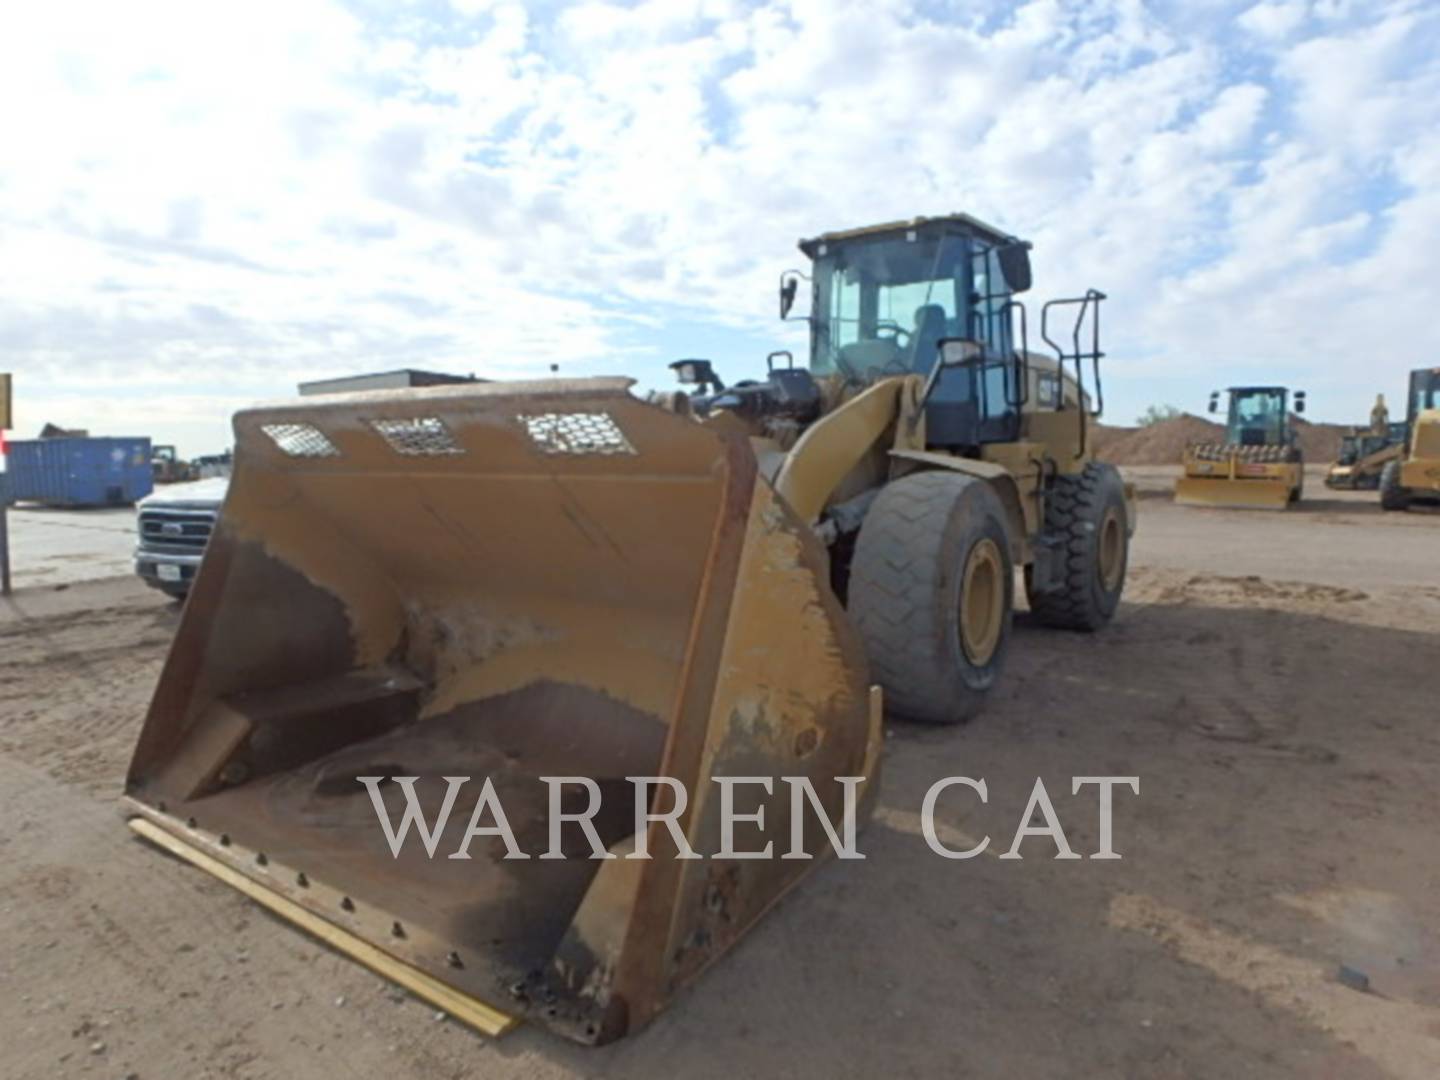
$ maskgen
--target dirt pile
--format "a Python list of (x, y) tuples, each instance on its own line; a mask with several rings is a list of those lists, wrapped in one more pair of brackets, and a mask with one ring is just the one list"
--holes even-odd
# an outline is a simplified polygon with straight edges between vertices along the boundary
[[(1096, 458), (1119, 465), (1166, 465), (1179, 463), (1185, 446), (1193, 442), (1222, 442), (1224, 434), (1224, 426), (1190, 414), (1182, 415), (1141, 427), (1112, 427), (1098, 424), (1092, 431), (1092, 446)], [(1341, 438), (1351, 430), (1345, 425), (1313, 423), (1292, 415), (1292, 423), (1306, 462), (1313, 464), (1333, 462), (1338, 455)]]
[(1311, 423), (1299, 417), (1291, 417), (1295, 432), (1306, 462), (1312, 464), (1326, 464), (1334, 461), (1338, 456), (1342, 437), (1350, 432), (1350, 426), (1321, 423)]
[(1095, 453), (1100, 459), (1119, 465), (1179, 464), (1184, 447), (1193, 442), (1217, 442), (1223, 439), (1224, 427), (1189, 414), (1182, 415), (1138, 428), (1102, 428), (1095, 433)]
[(1093, 454), (1101, 460), (1110, 461), (1109, 450), (1135, 433), (1140, 429), (1133, 427), (1111, 426), (1101, 424), (1096, 424), (1090, 428), (1090, 445)]

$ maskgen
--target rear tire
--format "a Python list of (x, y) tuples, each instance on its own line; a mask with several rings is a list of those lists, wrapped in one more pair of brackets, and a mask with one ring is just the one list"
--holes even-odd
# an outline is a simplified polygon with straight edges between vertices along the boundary
[(936, 724), (957, 724), (976, 713), (1004, 667), (1012, 621), (1014, 580), (1005, 509), (987, 481), (955, 473), (935, 471), (909, 475), (886, 486), (872, 504), (860, 529), (850, 569), (848, 608), (867, 650), (874, 678), (882, 686), (888, 711), (902, 718)]
[(1091, 461), (1079, 475), (1057, 477), (1046, 499), (1046, 534), (1060, 538), (1063, 580), (1058, 588), (1040, 594), (1032, 588), (1033, 568), (1026, 569), (1026, 590), (1032, 613), (1044, 626), (1094, 632), (1108, 623), (1118, 608), (1128, 567), (1129, 526), (1123, 481), (1113, 465)]
[(1379, 486), (1381, 508), (1385, 511), (1402, 511), (1408, 508), (1410, 500), (1408, 491), (1400, 483), (1400, 472), (1401, 464), (1398, 460), (1386, 463), (1381, 474)]

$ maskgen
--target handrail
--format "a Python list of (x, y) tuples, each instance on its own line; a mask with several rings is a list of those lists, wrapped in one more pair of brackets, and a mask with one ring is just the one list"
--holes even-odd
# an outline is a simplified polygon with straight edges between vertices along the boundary
[[(1100, 373), (1100, 360), (1106, 355), (1100, 348), (1100, 303), (1108, 297), (1102, 292), (1090, 287), (1083, 296), (1049, 300), (1042, 306), (1041, 337), (1055, 351), (1061, 384), (1058, 408), (1065, 408), (1063, 380), (1067, 361), (1073, 361), (1075, 367), (1079, 436), (1077, 459), (1086, 455), (1089, 416), (1098, 417), (1103, 411), (1103, 388)], [(1048, 322), (1051, 308), (1079, 305), (1071, 335), (1072, 352), (1067, 354), (1059, 343), (1053, 340), (1049, 333)], [(1085, 360), (1091, 360), (1095, 389), (1095, 408), (1087, 410), (1085, 406), (1085, 386), (1083, 364)], [(1087, 312), (1091, 314), (1091, 347), (1088, 352), (1081, 349), (1081, 338)]]

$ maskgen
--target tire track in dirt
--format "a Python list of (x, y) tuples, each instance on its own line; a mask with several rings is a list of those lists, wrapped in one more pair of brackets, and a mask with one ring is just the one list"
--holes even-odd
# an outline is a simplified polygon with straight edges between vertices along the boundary
[(1440, 1010), (1405, 1001), (1387, 1000), (1342, 986), (1320, 965), (1223, 930), (1147, 896), (1121, 894), (1110, 905), (1109, 922), (1112, 927), (1146, 934), (1162, 942), (1183, 961), (1205, 968), (1218, 977), (1253, 992), (1268, 1003), (1344, 1040), (1401, 1080), (1431, 1080), (1440, 1073)]

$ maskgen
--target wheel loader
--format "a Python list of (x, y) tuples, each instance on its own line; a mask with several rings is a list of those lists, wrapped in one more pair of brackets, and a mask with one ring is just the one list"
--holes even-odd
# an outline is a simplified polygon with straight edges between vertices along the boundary
[[(849, 787), (862, 820), (874, 802), (883, 715), (944, 724), (971, 717), (1000, 677), (1009, 646), (1017, 567), (1036, 622), (1088, 632), (1106, 625), (1120, 600), (1135, 517), (1133, 491), (1089, 453), (1092, 419), (1101, 409), (1099, 291), (1042, 305), (1039, 332), (1054, 356), (1028, 350), (1029, 244), (963, 214), (822, 235), (800, 243), (810, 268), (781, 277), (782, 319), (809, 281), (809, 357), (772, 354), (765, 377), (726, 385), (708, 360), (673, 365), (691, 389), (642, 401), (627, 378), (552, 380), (358, 393), (259, 406), (236, 415), (234, 475), (129, 767), (126, 804), (135, 830), (463, 1020), (490, 1032), (527, 1018), (583, 1043), (605, 1043), (643, 1025), (835, 847), (827, 830), (843, 817)], [(393, 846), (378, 822), (416, 808), (434, 831), (425, 845)], [(476, 813), (440, 818), (467, 776)], [(511, 822), (515, 849), (474, 787), (484, 784)], [(573, 818), (593, 811), (591, 844)], [(487, 847), (466, 851), (480, 822)]]
[(1412, 370), (1409, 381), (1406, 420), (1407, 433), (1400, 456), (1385, 465), (1380, 478), (1380, 501), (1383, 511), (1404, 510), (1415, 504), (1440, 502), (1440, 368)]
[[(1229, 387), (1226, 429), (1222, 443), (1191, 443), (1182, 454), (1183, 474), (1177, 481), (1173, 500), (1182, 505), (1245, 508), (1284, 509), (1298, 501), (1303, 494), (1304, 462), (1288, 413), (1289, 389), (1272, 386)], [(1294, 392), (1295, 413), (1305, 412), (1305, 391)], [(1218, 413), (1220, 391), (1211, 393), (1208, 409), (1211, 414)]]

